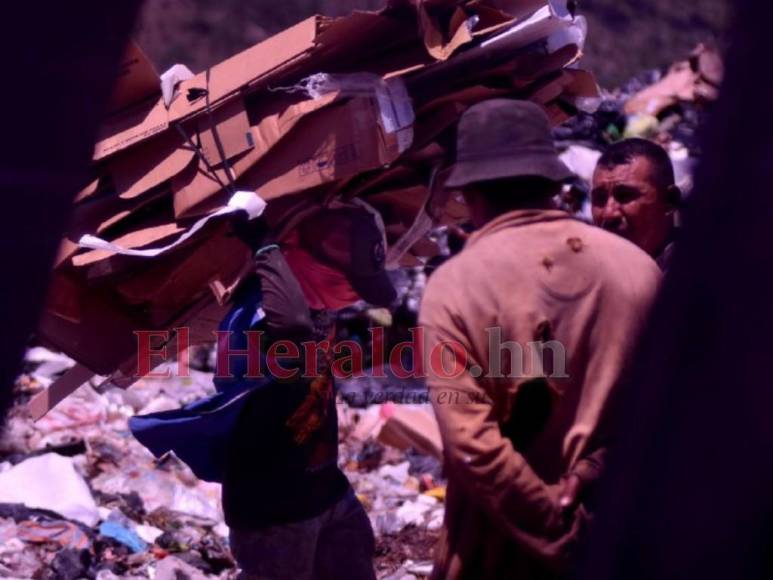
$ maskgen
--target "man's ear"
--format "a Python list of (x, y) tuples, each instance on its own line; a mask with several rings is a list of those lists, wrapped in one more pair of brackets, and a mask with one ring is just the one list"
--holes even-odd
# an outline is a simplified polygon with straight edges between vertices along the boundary
[(669, 206), (670, 212), (676, 211), (681, 206), (682, 198), (682, 194), (681, 190), (677, 185), (673, 184), (668, 187), (666, 191), (665, 199), (668, 206)]

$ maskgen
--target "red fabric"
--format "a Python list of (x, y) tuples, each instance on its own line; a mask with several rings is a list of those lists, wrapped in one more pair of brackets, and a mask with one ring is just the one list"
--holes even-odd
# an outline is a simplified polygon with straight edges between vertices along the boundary
[(299, 282), (310, 307), (317, 310), (325, 309), (338, 310), (356, 303), (360, 298), (343, 273), (314, 259), (308, 252), (297, 246), (289, 244), (284, 247), (283, 252), (286, 260)]

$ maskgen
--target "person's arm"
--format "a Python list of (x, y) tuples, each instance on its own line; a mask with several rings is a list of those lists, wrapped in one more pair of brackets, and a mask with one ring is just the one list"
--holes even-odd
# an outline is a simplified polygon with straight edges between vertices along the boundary
[(442, 356), (437, 357), (441, 343), (448, 342), (459, 345), (473, 358), (463, 333), (450, 322), (451, 316), (437, 316), (432, 315), (431, 297), (426, 296), (422, 309), (422, 322), (426, 335), (424, 355), (431, 400), (437, 417), (443, 441), (447, 469), (465, 490), (470, 499), (480, 505), (497, 525), (518, 543), (546, 561), (561, 559), (564, 547), (576, 530), (573, 517), (565, 518), (559, 505), (560, 485), (550, 486), (540, 479), (525, 459), (502, 434), (493, 406), (485, 391), (469, 371), (472, 365), (484, 366), (474, 359), (454, 378), (444, 378), (442, 369), (453, 369), (456, 362), (452, 349), (442, 348)]
[(270, 341), (285, 340), (292, 340), (298, 343), (312, 339), (314, 327), (309, 307), (298, 282), (285, 260), (278, 246), (274, 244), (264, 247), (255, 254), (255, 272), (259, 275), (263, 297), (262, 307), (266, 315), (266, 327)]

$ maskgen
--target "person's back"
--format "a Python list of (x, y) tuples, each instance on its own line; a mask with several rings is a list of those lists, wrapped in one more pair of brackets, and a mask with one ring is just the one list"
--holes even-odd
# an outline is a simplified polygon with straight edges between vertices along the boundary
[[(444, 379), (429, 367), (429, 385), (446, 441), (449, 482), (447, 516), (450, 530), (445, 549), (458, 557), (457, 566), (472, 554), (487, 555), (483, 560), (497, 561), (497, 568), (532, 571), (540, 567), (532, 559), (562, 559), (564, 534), (571, 535), (571, 526), (564, 528), (557, 500), (557, 486), (564, 475), (572, 472), (579, 460), (597, 450), (592, 442), (611, 392), (618, 384), (637, 333), (660, 279), (658, 267), (646, 254), (628, 242), (555, 210), (529, 210), (502, 215), (474, 235), (463, 252), (442, 266), (429, 281), (423, 301), (421, 323), (427, 333), (429, 349), (440, 341), (458, 342), (468, 351), (470, 365), (483, 369), (478, 379), (468, 372), (459, 377)], [(498, 485), (498, 480), (511, 472), (525, 483), (521, 491)], [(515, 524), (509, 539), (499, 533), (499, 516)], [(468, 486), (470, 472), (475, 480), (490, 480), (490, 487)], [(505, 456), (514, 450), (524, 458), (525, 465)], [(448, 559), (446, 573), (453, 578), (455, 561)], [(489, 402), (480, 404), (480, 394)]]
[(602, 467), (609, 434), (606, 412), (615, 389), (620, 385), (633, 344), (659, 284), (660, 273), (654, 261), (634, 245), (607, 232), (578, 221), (556, 209), (552, 201), (571, 172), (559, 161), (552, 145), (547, 117), (534, 104), (496, 100), (473, 106), (460, 121), (456, 162), (447, 186), (462, 189), (473, 223), (480, 229), (469, 238), (464, 250), (439, 268), (430, 279), (421, 306), (420, 323), (425, 332), (424, 355), (430, 395), (443, 438), (448, 487), (445, 532), (436, 551), (435, 578), (556, 578), (567, 574), (573, 550), (587, 517), (585, 495)]
[[(549, 343), (540, 358), (547, 376), (546, 385), (554, 396), (549, 415), (524, 452), (539, 476), (550, 483), (555, 482), (582, 453), (596, 423), (603, 404), (622, 371), (623, 364), (657, 286), (660, 274), (654, 261), (634, 245), (614, 235), (574, 219), (560, 210), (529, 210), (506, 214), (477, 231), (460, 254), (442, 266), (429, 281), (422, 305), (422, 323), (431, 328), (441, 320), (464, 320), (472, 358), (485, 369), (478, 383), (490, 395), (503, 390), (513, 393), (537, 374), (532, 358), (540, 353), (528, 345), (540, 342)], [(514, 341), (523, 349), (517, 361), (526, 376), (491, 378), (492, 355), (504, 374), (515, 353), (506, 343)], [(488, 349), (498, 343), (498, 353)]]

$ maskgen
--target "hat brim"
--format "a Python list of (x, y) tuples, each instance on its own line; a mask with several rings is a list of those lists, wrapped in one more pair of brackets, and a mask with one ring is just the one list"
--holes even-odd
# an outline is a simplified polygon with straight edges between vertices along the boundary
[(458, 189), (476, 183), (500, 179), (520, 177), (540, 177), (557, 182), (565, 182), (574, 178), (574, 174), (553, 152), (543, 154), (532, 154), (516, 157), (506, 156), (483, 158), (472, 161), (459, 161), (453, 166), (450, 174), (445, 184), (445, 188)]
[(346, 276), (352, 287), (363, 300), (368, 303), (375, 306), (386, 307), (391, 306), (397, 295), (396, 291), (387, 272), (382, 270), (373, 274), (364, 276)]

